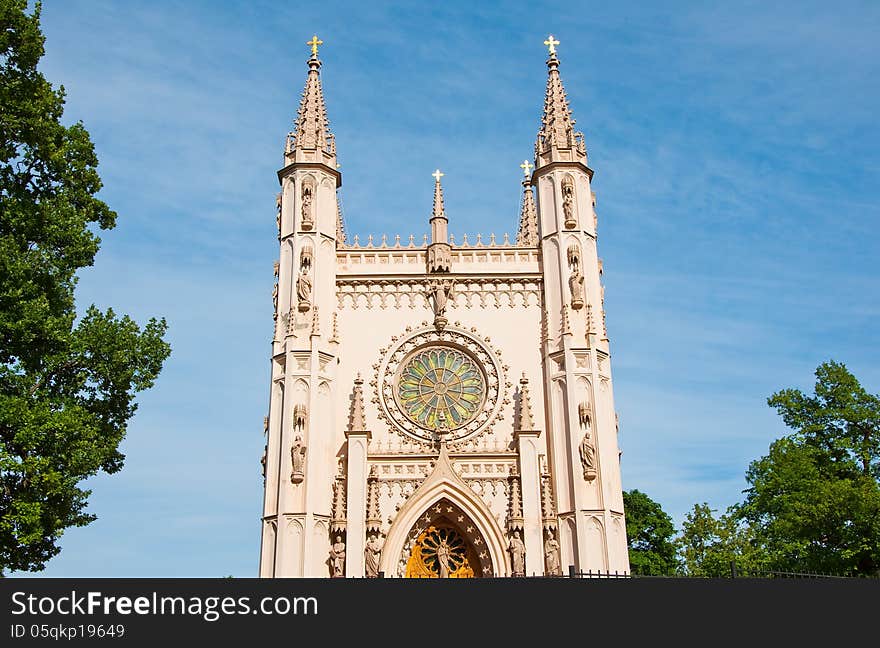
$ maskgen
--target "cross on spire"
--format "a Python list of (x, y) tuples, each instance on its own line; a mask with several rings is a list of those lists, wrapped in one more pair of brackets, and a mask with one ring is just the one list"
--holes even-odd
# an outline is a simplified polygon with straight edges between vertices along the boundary
[(317, 35), (313, 35), (312, 39), (305, 43), (311, 47), (312, 56), (316, 57), (318, 53), (318, 46), (323, 44), (323, 41), (318, 39)]
[(527, 178), (530, 174), (530, 169), (535, 167), (534, 166), (534, 165), (529, 163), (528, 160), (524, 160), (522, 164), (518, 166), (523, 169), (524, 175)]
[(444, 176), (446, 174), (442, 173), (439, 169), (436, 169), (434, 173), (433, 172), (432, 177), (434, 177), (436, 182), (438, 183), (440, 182), (440, 178)]
[(556, 53), (555, 46), (560, 44), (559, 40), (555, 40), (552, 34), (550, 34), (547, 40), (544, 41), (544, 46), (548, 46), (549, 52), (552, 55)]

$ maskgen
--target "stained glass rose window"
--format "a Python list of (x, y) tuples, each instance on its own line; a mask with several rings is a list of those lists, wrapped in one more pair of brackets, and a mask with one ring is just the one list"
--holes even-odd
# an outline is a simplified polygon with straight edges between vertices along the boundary
[(485, 378), (477, 363), (467, 354), (452, 347), (434, 347), (418, 351), (405, 362), (399, 376), (397, 395), (401, 409), (408, 418), (421, 427), (432, 430), (453, 430), (465, 425), (478, 414), (485, 398)]

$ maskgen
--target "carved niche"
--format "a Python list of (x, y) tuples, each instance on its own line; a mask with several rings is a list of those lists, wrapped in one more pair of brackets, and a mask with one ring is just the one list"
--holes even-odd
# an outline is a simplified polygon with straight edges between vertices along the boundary
[(594, 480), (597, 476), (596, 461), (596, 451), (591, 436), (591, 426), (592, 414), (590, 406), (588, 402), (585, 401), (580, 403), (578, 407), (579, 423), (580, 427), (584, 434), (579, 447), (579, 453), (582, 466), (584, 479), (589, 482)]
[(314, 228), (313, 205), (314, 189), (314, 180), (308, 176), (302, 181), (300, 194), (301, 202), (301, 229), (308, 232)]
[(578, 310), (584, 306), (585, 292), (584, 285), (585, 281), (581, 269), (580, 258), (581, 254), (578, 245), (573, 242), (568, 248), (567, 253), (568, 261), (571, 272), (569, 279), (569, 284), (571, 296), (571, 309)]
[(564, 217), (564, 227), (567, 229), (573, 229), (577, 227), (577, 222), (575, 214), (574, 197), (574, 182), (570, 176), (566, 176), (562, 182), (563, 207)]

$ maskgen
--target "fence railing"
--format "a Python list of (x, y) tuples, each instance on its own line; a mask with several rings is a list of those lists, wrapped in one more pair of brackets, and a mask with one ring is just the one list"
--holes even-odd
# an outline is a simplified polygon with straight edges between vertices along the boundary
[(627, 578), (729, 578), (790, 578), (813, 579), (838, 579), (855, 578), (855, 576), (812, 572), (795, 572), (772, 570), (764, 570), (740, 567), (732, 560), (729, 566), (729, 572), (713, 576), (692, 574), (678, 570), (672, 570), (664, 572), (656, 572), (642, 573), (635, 571), (630, 573), (592, 570), (584, 571), (577, 571), (574, 565), (569, 565), (568, 572), (564, 576), (570, 578), (608, 579)]

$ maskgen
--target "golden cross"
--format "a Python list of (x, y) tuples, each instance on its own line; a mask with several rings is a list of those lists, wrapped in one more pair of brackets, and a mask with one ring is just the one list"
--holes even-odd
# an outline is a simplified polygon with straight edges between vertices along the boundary
[(526, 177), (528, 177), (530, 172), (530, 168), (534, 168), (534, 165), (529, 163), (527, 160), (524, 160), (522, 164), (518, 166), (523, 169), (524, 175)]
[(438, 184), (440, 182), (440, 178), (446, 174), (443, 173), (439, 171), (441, 170), (437, 169), (432, 175), (435, 179)]
[(561, 43), (557, 40), (555, 40), (552, 34), (549, 35), (547, 40), (544, 41), (544, 45), (548, 47), (550, 54), (555, 54), (556, 50), (555, 49), (556, 44), (557, 45)]
[(312, 39), (305, 44), (311, 46), (312, 55), (317, 57), (318, 51), (318, 46), (323, 44), (323, 41), (318, 39), (319, 38), (314, 34)]

